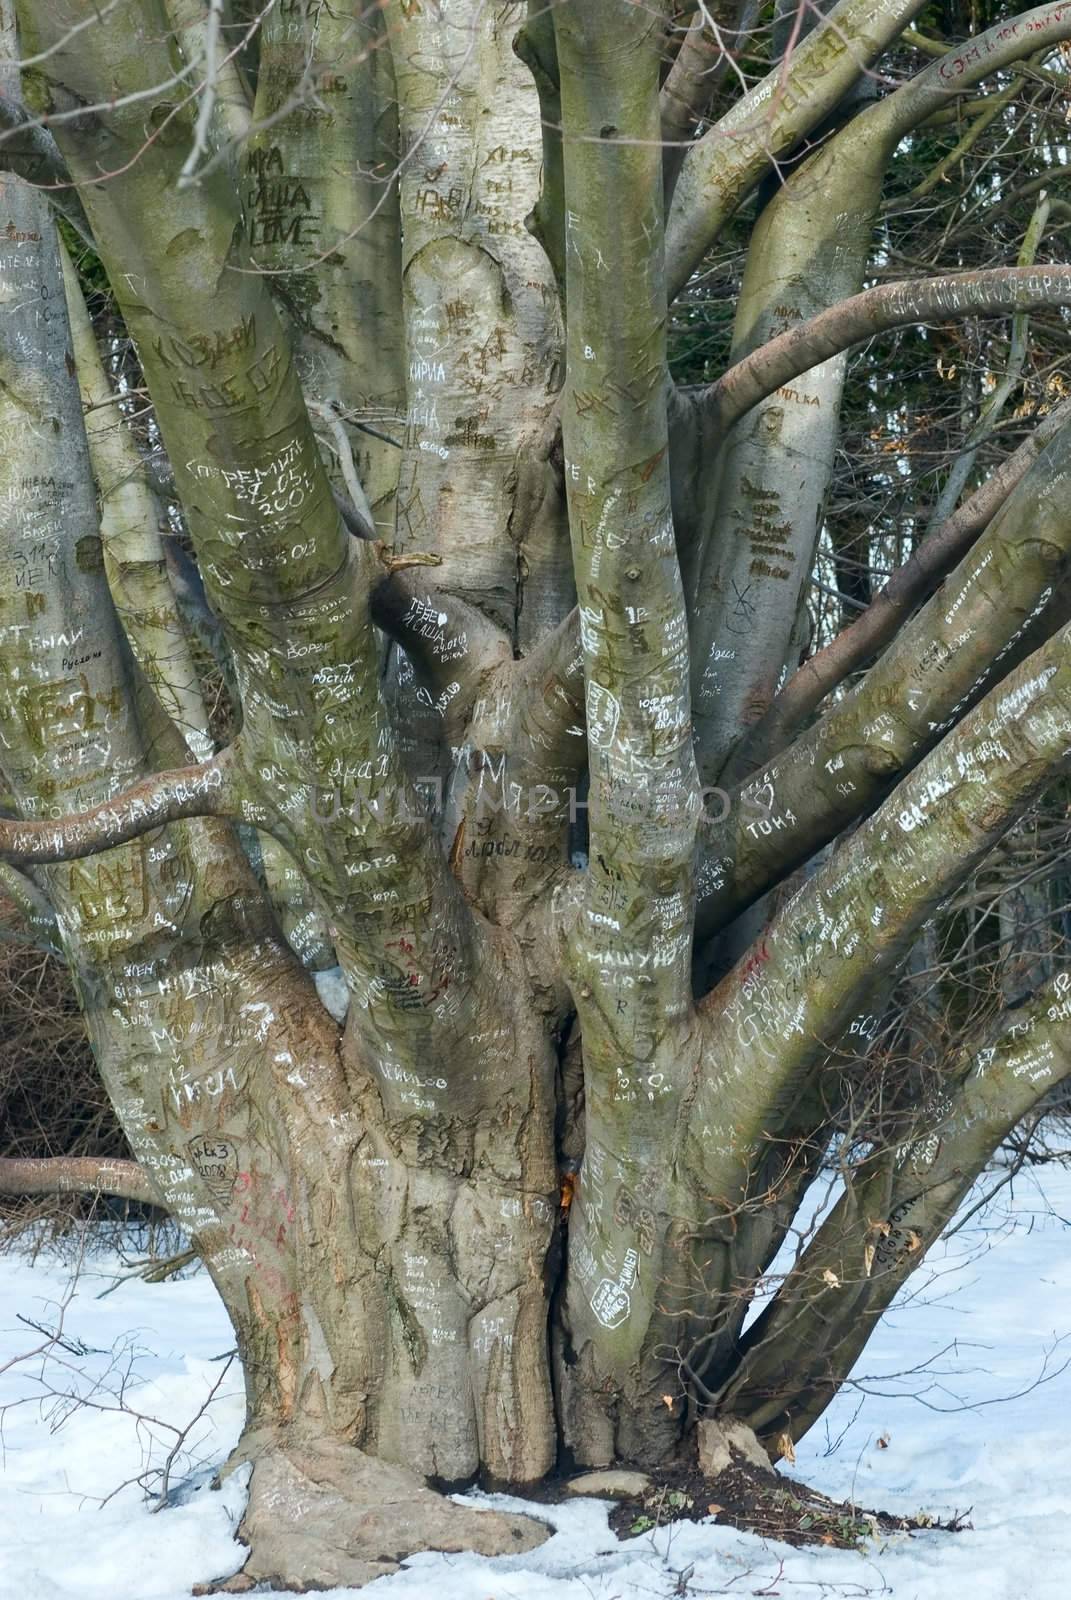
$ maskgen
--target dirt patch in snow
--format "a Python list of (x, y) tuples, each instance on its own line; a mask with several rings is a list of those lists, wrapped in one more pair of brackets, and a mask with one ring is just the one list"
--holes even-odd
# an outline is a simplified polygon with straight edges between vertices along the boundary
[(672, 1521), (707, 1519), (798, 1547), (816, 1545), (855, 1550), (873, 1539), (925, 1530), (957, 1532), (970, 1528), (969, 1510), (946, 1521), (922, 1515), (902, 1517), (830, 1499), (800, 1482), (772, 1470), (765, 1471), (739, 1458), (714, 1478), (706, 1478), (697, 1467), (681, 1465), (653, 1475), (651, 1487), (639, 1495), (618, 1499), (608, 1519), (618, 1538), (635, 1537)]

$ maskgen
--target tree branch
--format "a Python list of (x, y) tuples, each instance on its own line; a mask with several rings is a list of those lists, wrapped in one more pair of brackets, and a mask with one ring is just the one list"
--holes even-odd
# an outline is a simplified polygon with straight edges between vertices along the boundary
[(713, 102), (715, 94), (745, 40), (755, 26), (758, 12), (757, 0), (740, 0), (736, 25), (721, 33), (705, 5), (701, 5), (689, 25), (660, 91), (661, 133), (664, 144), (663, 171), (665, 202), (668, 206), (696, 126)]
[[(243, 701), (243, 816), (275, 837), (297, 860), (332, 925), (335, 948), (355, 994), (369, 1002), (350, 1009), (379, 1039), (373, 1057), (425, 1042), (429, 1015), (440, 1033), (463, 1036), (493, 987), (483, 936), (448, 868), (424, 809), (412, 790), (381, 688), (370, 596), (383, 571), (371, 545), (351, 538), (341, 522), (296, 375), (292, 346), (241, 221), (241, 200), (225, 166), (202, 165), (198, 183), (177, 187), (185, 139), (193, 134), (188, 107), (174, 126), (185, 138), (145, 141), (144, 118), (124, 101), (90, 119), (63, 121), (60, 141), (96, 221), (105, 265), (138, 351), (210, 602), (227, 630)], [(162, 82), (169, 59), (162, 0), (131, 0), (120, 16), (106, 15), (72, 47), (63, 39), (63, 5), (22, 8), (28, 45), (49, 50), (43, 70), (58, 104), (95, 103), (102, 84)], [(363, 273), (373, 288), (386, 288), (389, 254)], [(345, 52), (345, 18), (337, 18), (332, 47)], [(486, 1079), (476, 1084), (466, 1059), (465, 1080), (474, 1095), (488, 1092)], [(122, 158), (122, 171), (104, 184), (94, 180)], [(191, 281), (212, 288), (204, 303), (190, 293)], [(362, 117), (371, 109), (350, 97), (349, 109)], [(485, 457), (473, 451), (474, 466), (486, 477)], [(334, 174), (348, 196), (344, 162)]]
[(832, 111), (863, 69), (870, 65), (922, 8), (922, 0), (896, 0), (891, 4), (879, 4), (872, 0), (842, 0), (808, 36), (794, 44), (783, 61), (743, 98), (687, 152), (675, 191), (667, 236), (667, 281), (670, 298), (678, 293), (725, 223), (776, 157), (786, 152)]
[[(309, 215), (296, 229), (274, 227), (262, 193), (253, 203), (249, 237), (256, 266), (273, 274), (273, 288), (285, 306), (310, 408), (326, 422), (340, 469), (331, 475), (336, 486), (342, 481), (355, 509), (389, 538), (393, 533), (393, 497), (403, 454), (389, 440), (401, 430), (406, 401), (398, 181), (398, 108), (388, 27), (382, 5), (361, 5), (357, 10), (322, 8), (298, 45), (291, 17), (278, 6), (265, 8), (259, 39), (259, 66), (247, 171), (268, 157), (287, 173), (300, 172)], [(322, 95), (329, 95), (331, 116), (316, 113)]]
[(472, 698), (483, 676), (504, 661), (512, 661), (511, 643), (505, 632), (476, 608), (440, 590), (414, 570), (388, 573), (372, 593), (372, 614), (375, 621), (403, 649), (432, 695), (447, 697), (443, 712), (448, 711), (452, 720), (471, 711)]
[(57, 821), (30, 820), (0, 821), (0, 859), (8, 862), (42, 864), (81, 859), (135, 839), (166, 824), (195, 817), (234, 817), (240, 810), (238, 771), (231, 750), (227, 750), (199, 765), (155, 774), (132, 786), (112, 800)]
[(1021, 74), (1013, 78), (1010, 84), (998, 93), (986, 96), (982, 107), (956, 145), (934, 164), (925, 177), (904, 198), (903, 204), (907, 206), (923, 198), (939, 186), (947, 175), (970, 151), (985, 131), (1018, 95), (1025, 80)]
[(152, 487), (140, 453), (105, 372), (77, 274), (61, 242), (60, 249), (73, 354), (85, 416), (86, 434), (100, 501), (100, 528), (106, 574), (116, 610), (135, 658), (163, 712), (177, 728), (193, 759), (210, 759), (213, 749), (208, 717), (189, 644), (169, 579), (161, 532), (167, 520)]
[(517, 742), (533, 766), (538, 768), (547, 783), (577, 782), (588, 764), (585, 731), (585, 693), (584, 660), (580, 645), (579, 611), (575, 608), (521, 662), (520, 706), (517, 721)]
[(336, 492), (335, 498), (348, 529), (362, 539), (376, 539), (373, 512), (364, 489), (358, 477), (348, 436), (341, 417), (332, 405), (306, 398), (307, 408), (325, 423), (333, 441), (343, 482), (349, 499), (348, 507), (340, 502), (341, 498)]
[(892, 283), (867, 290), (780, 334), (735, 365), (705, 392), (719, 429), (726, 431), (755, 405), (804, 372), (879, 333), (911, 324), (941, 322), (965, 317), (1006, 315), (1045, 306), (1071, 304), (1071, 266), (1001, 268)]
[(529, 920), (528, 938), (534, 964), (562, 984), (548, 884), (566, 868), (569, 826), (578, 816), (577, 793), (587, 765), (584, 664), (576, 608), (525, 657), (505, 660), (481, 681), (477, 710), (465, 733), (467, 778), (447, 817), (447, 838), (454, 837), (453, 859), (468, 896), (499, 924), (516, 928), (526, 916)]
[(1064, 972), (1022, 1007), (1006, 1011), (965, 1046), (942, 1080), (957, 1085), (942, 1101), (937, 1117), (920, 1118), (914, 1134), (896, 1153), (886, 1151), (848, 1170), (845, 1192), (787, 1275), (775, 1296), (745, 1336), (743, 1358), (718, 1397), (725, 1410), (743, 1417), (772, 1444), (786, 1431), (797, 1440), (822, 1412), (849, 1373), (877, 1321), (949, 1223), (988, 1159), (1011, 1130), (1071, 1071), (1071, 982)]
[[(745, 727), (762, 714), (798, 653), (793, 647), (835, 457), (847, 355), (842, 351), (756, 403), (728, 434), (700, 393), (695, 402), (709, 433), (722, 444), (699, 475), (700, 499), (710, 501), (696, 575), (689, 577), (693, 702), (697, 755), (704, 782), (722, 782)], [(1071, 14), (1060, 7), (1031, 13), (991, 30), (938, 68), (930, 68), (856, 117), (793, 170), (760, 211), (752, 236), (735, 316), (732, 361), (751, 355), (790, 324), (798, 328), (829, 308), (843, 304), (863, 289), (885, 174), (900, 138), (921, 119), (997, 67), (1071, 33)], [(717, 531), (732, 526), (749, 536), (727, 540)]]
[(61, 959), (65, 959), (60, 939), (56, 914), (48, 898), (31, 878), (4, 861), (0, 866), (0, 893), (8, 898), (15, 907), (19, 915), (26, 942)]
[(210, 160), (219, 146), (229, 147), (229, 153), (236, 157), (250, 130), (251, 111), (235, 57), (236, 50), (226, 51), (220, 37), (224, 11), (223, 0), (167, 0), (168, 13), (186, 60), (199, 61), (204, 76), (200, 91), (200, 104), (191, 147), (181, 172), (180, 184), (197, 181), (198, 162)]
[(1066, 515), (1063, 486), (1071, 457), (1071, 423), (1066, 420), (949, 581), (901, 632), (860, 684), (776, 759), (737, 791), (726, 819), (705, 829), (705, 883), (697, 924), (704, 933), (726, 921), (868, 810), (1007, 665), (1005, 658), (1044, 609), (1071, 561), (1071, 521)]
[(941, 41), (929, 38), (914, 27), (908, 27), (902, 34), (903, 41), (923, 53), (935, 58), (941, 58), (947, 56), (952, 47), (945, 41)]
[[(953, 511), (967, 482), (979, 449), (993, 434), (1008, 400), (1019, 387), (1029, 347), (1030, 317), (1025, 313), (1018, 313), (1012, 319), (1008, 358), (1003, 371), (992, 390), (982, 400), (973, 424), (967, 429), (958, 454), (946, 476), (936, 503), (927, 521), (926, 533), (934, 531)], [(1049, 219), (1051, 203), (1043, 196), (1036, 205), (1025, 233), (1016, 264), (1020, 267), (1033, 266)]]
[[(626, 1220), (585, 1183), (570, 1214), (571, 1248), (615, 1260), (626, 1250), (660, 1252), (673, 1215), (672, 1176), (665, 1154), (696, 1059), (698, 1037), (691, 991), (692, 867), (700, 794), (691, 740), (686, 610), (674, 535), (668, 447), (666, 321), (658, 80), (664, 9), (623, 0), (586, 0), (554, 10), (561, 84), (566, 198), (567, 375), (561, 409), (567, 495), (586, 690), (590, 849), (588, 870), (554, 901), (568, 979), (583, 1032), (587, 1164), (594, 1171), (603, 1153), (623, 1189), (644, 1182), (660, 1243), (641, 1245), (634, 1213)], [(608, 1416), (641, 1409), (639, 1372), (662, 1371), (655, 1352), (665, 1335), (659, 1273), (643, 1269), (632, 1284), (630, 1316), (619, 1326), (600, 1317), (590, 1284), (569, 1281), (568, 1316), (577, 1369), (606, 1375), (575, 1403), (594, 1414), (582, 1425), (569, 1398), (562, 1402), (571, 1424), (608, 1440), (615, 1425)]]
[(529, 0), (527, 20), (516, 36), (513, 48), (531, 72), (539, 98), (542, 128), (543, 168), (539, 197), (532, 214), (532, 226), (546, 253), (559, 287), (559, 294), (564, 295), (565, 263), (564, 227), (564, 177), (561, 130), (561, 100), (554, 29), (553, 8), (541, 0)]
[(973, 545), (1046, 446), (1071, 419), (1071, 401), (1065, 401), (1044, 417), (1035, 430), (954, 513), (924, 538), (862, 614), (794, 674), (736, 753), (729, 776), (738, 781), (777, 753), (830, 691), (888, 644), (905, 620)]
[(25, 1158), (6, 1158), (0, 1158), (0, 1192), (10, 1195), (39, 1195), (51, 1193), (108, 1194), (136, 1203), (150, 1204), (159, 1207), (163, 1204), (146, 1171), (134, 1161), (95, 1157)]
[[(691, 917), (690, 867), (698, 809), (698, 786), (690, 738), (685, 607), (673, 532), (666, 404), (666, 322), (662, 251), (661, 160), (658, 145), (657, 53), (661, 43), (656, 12), (609, 0), (591, 6), (563, 8), (555, 14), (565, 142), (568, 375), (561, 411), (566, 485), (586, 684), (589, 759), (591, 860), (579, 941), (585, 948), (582, 965), (599, 965), (609, 926), (621, 931), (613, 911), (624, 878), (650, 896), (633, 909), (679, 951), (663, 970), (662, 983), (679, 985), (669, 1009), (690, 1007), (689, 983), (679, 957), (687, 948)], [(638, 923), (629, 933), (641, 945), (648, 935)]]
[[(700, 1083), (690, 1124), (690, 1158), (715, 1195), (733, 1195), (755, 1141), (776, 1137), (804, 1082), (856, 1013), (860, 996), (898, 966), (919, 927), (984, 858), (996, 842), (1071, 761), (1071, 630), (1064, 628), (989, 694), (776, 916), (767, 933), (700, 1006), (708, 1027), (706, 1054), (713, 1066)], [(733, 1082), (734, 1125), (729, 1132), (721, 1125), (721, 1097), (730, 1078)]]
[[(677, 294), (725, 223), (776, 157), (788, 151), (832, 110), (863, 68), (873, 61), (921, 8), (908, 0), (887, 13), (871, 0), (842, 0), (825, 21), (795, 45), (786, 60), (753, 89), (688, 152), (674, 198), (668, 242), (668, 280), (670, 296)], [(949, 49), (914, 79), (852, 120), (838, 149), (850, 152), (851, 142), (873, 139), (890, 148), (909, 130), (946, 105), (948, 100), (1009, 63), (1071, 36), (1071, 17), (1062, 5), (1046, 5), (999, 23), (961, 48)]]
[[(1044, 54), (1071, 34), (1071, 19), (1062, 5), (1049, 3), (1002, 20), (974, 38), (949, 45), (929, 41), (912, 29), (906, 30), (902, 38), (937, 59), (883, 102), (879, 108), (898, 138), (948, 105), (948, 101), (992, 74), (1024, 58), (1044, 59)], [(1031, 61), (1031, 74), (1037, 75), (1036, 59)], [(977, 102), (971, 110), (984, 109)]]

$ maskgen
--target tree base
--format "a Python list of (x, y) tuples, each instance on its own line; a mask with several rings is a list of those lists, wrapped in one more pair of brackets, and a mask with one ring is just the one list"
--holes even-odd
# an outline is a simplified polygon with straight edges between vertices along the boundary
[(256, 1437), (240, 1445), (229, 1469), (250, 1458), (254, 1462), (247, 1507), (237, 1534), (250, 1553), (242, 1569), (236, 1575), (194, 1588), (194, 1594), (246, 1593), (258, 1586), (302, 1592), (341, 1587), (357, 1588), (396, 1571), (407, 1557), (420, 1551), (473, 1552), (489, 1556), (521, 1553), (542, 1544), (552, 1531), (544, 1524), (528, 1517), (467, 1508), (428, 1488), (420, 1478), (398, 1466), (369, 1457), (353, 1447), (330, 1440)]

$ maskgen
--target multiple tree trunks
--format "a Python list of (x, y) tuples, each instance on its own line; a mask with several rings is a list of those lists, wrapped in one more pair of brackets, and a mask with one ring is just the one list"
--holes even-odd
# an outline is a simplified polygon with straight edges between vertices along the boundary
[[(909, 1143), (853, 1165), (843, 1201), (748, 1334), (743, 1318), (826, 1148), (859, 1018), (889, 992), (924, 924), (1066, 767), (1071, 716), (1068, 640), (1049, 604), (1071, 557), (1064, 419), (941, 537), (952, 574), (849, 694), (797, 733), (819, 701), (766, 713), (795, 646), (831, 471), (848, 347), (881, 327), (1069, 302), (1068, 268), (1010, 269), (864, 291), (883, 179), (902, 136), (986, 72), (1071, 35), (1071, 9), (1041, 8), (984, 35), (953, 84), (939, 63), (865, 110), (794, 170), (760, 215), (745, 278), (730, 369), (704, 393), (673, 392), (665, 344), (668, 301), (770, 164), (823, 122), (919, 7), (844, 0), (763, 81), (671, 161), (660, 134), (704, 125), (697, 64), (712, 42), (694, 22), (664, 83), (669, 7), (618, 0), (485, 8), (476, 0), (389, 0), (360, 14), (283, 3), (259, 27), (255, 97), (246, 101), (244, 28), (186, 1), (116, 0), (88, 22), (76, 0), (25, 0), (0, 0), (5, 61), (24, 60), (18, 140), (0, 182), (0, 767), (16, 813), (0, 822), (5, 894), (69, 961), (99, 1063), (137, 1165), (0, 1164), (4, 1187), (78, 1186), (161, 1202), (191, 1235), (231, 1314), (247, 1379), (248, 1428), (233, 1463), (253, 1462), (244, 1584), (370, 1582), (414, 1547), (520, 1549), (541, 1535), (521, 1518), (476, 1519), (425, 1486), (537, 1481), (559, 1462), (657, 1464), (691, 1448), (700, 1416), (744, 1417), (775, 1451), (819, 1416), (873, 1324), (1000, 1140), (1064, 1072), (1065, 991), (1038, 991), (1029, 1039), (1006, 1019), (949, 1061), (941, 1101), (917, 1105)], [(172, 478), (163, 507), (39, 189), (41, 172), (68, 176), (138, 359)], [(710, 993), (696, 993), (696, 946), (852, 829)], [(198, 614), (234, 686), (241, 731), (215, 751), (188, 629)], [(342, 1023), (323, 1006), (309, 970), (337, 964), (350, 1002)], [(734, 781), (727, 819), (703, 819), (704, 779)], [(170, 538), (180, 514), (200, 579)]]

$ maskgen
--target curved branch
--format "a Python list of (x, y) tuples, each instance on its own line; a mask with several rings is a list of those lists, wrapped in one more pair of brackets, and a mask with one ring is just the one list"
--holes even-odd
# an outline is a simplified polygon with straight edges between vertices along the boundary
[[(756, 1140), (775, 1137), (810, 1077), (881, 975), (896, 972), (919, 928), (976, 867), (1021, 815), (1071, 763), (1071, 629), (1062, 629), (987, 695), (778, 914), (763, 938), (703, 1002), (706, 1058), (717, 1066), (700, 1083), (689, 1128), (690, 1160), (714, 1194), (732, 1196)], [(734, 1085), (733, 1129), (726, 1134), (722, 1108), (727, 1081)]]
[(1018, 95), (1025, 80), (1023, 74), (1015, 75), (1008, 87), (998, 93), (984, 97), (982, 108), (969, 124), (967, 130), (954, 147), (931, 167), (924, 178), (903, 198), (905, 207), (932, 193), (955, 167), (972, 149), (986, 130)]
[(487, 670), (513, 657), (507, 633), (472, 606), (424, 581), (415, 571), (388, 574), (372, 593), (372, 619), (404, 650), (429, 690), (437, 696), (451, 690), (449, 708), (454, 716), (470, 708), (473, 694)]
[[(953, 1216), (987, 1160), (1015, 1125), (1071, 1072), (1068, 995), (1071, 989), (1066, 972), (1038, 992), (1025, 1006), (1007, 1011), (962, 1050), (960, 1065), (945, 1080), (959, 1083), (934, 1117), (894, 1156), (887, 1151), (850, 1171), (844, 1193), (743, 1340), (743, 1357), (719, 1397), (724, 1409), (745, 1419), (771, 1443), (786, 1431), (797, 1440), (821, 1414), (848, 1375), (876, 1323)], [(791, 1394), (783, 1376), (792, 1370)]]
[[(716, 440), (713, 462), (698, 480), (706, 486), (706, 532), (695, 572), (686, 569), (690, 598), (693, 702), (697, 755), (705, 781), (724, 782), (743, 734), (773, 700), (783, 672), (799, 655), (793, 641), (834, 462), (847, 358), (842, 352), (760, 401), (720, 440), (718, 409), (693, 390), (692, 405), (707, 418), (701, 431)], [(864, 289), (883, 181), (900, 138), (936, 107), (964, 103), (963, 89), (1019, 55), (1050, 47), (1071, 32), (1071, 10), (1040, 10), (997, 27), (858, 115), (794, 168), (761, 211), (748, 255), (734, 326), (733, 363), (749, 356), (791, 324), (799, 326)], [(762, 648), (734, 649), (726, 635), (740, 632), (743, 593), (762, 636)], [(752, 527), (764, 549), (756, 561), (749, 540), (714, 538), (708, 530), (729, 526)], [(933, 510), (929, 526), (937, 527), (959, 499), (950, 476), (948, 504)], [(964, 484), (971, 456), (964, 451), (953, 472)], [(1009, 265), (1031, 266), (1030, 253)], [(1028, 319), (1020, 313), (1014, 326), (1022, 331)]]
[(144, 1168), (134, 1161), (91, 1157), (61, 1157), (57, 1158), (0, 1158), (0, 1193), (11, 1195), (39, 1195), (51, 1193), (110, 1194), (129, 1201), (161, 1207), (162, 1203)]
[(1047, 605), (1065, 584), (1071, 556), (1071, 523), (1066, 514), (1063, 486), (1071, 457), (1071, 424), (1066, 421), (948, 582), (898, 635), (863, 680), (740, 789), (727, 818), (704, 829), (706, 890), (698, 912), (702, 932), (724, 924), (857, 818), (866, 814), (993, 680), (1007, 672), (1009, 653), (1028, 637), (1028, 628), (1048, 618)]
[[(902, 39), (936, 58), (930, 65), (881, 103), (880, 109), (891, 131), (899, 137), (946, 107), (951, 99), (1014, 62), (1030, 57), (1031, 75), (1038, 76), (1036, 61), (1071, 34), (1071, 14), (1064, 5), (1050, 3), (1001, 20), (984, 32), (963, 42), (946, 45), (927, 40), (912, 29), (906, 31)], [(978, 101), (968, 109), (976, 111), (984, 108)]]
[(736, 364), (706, 391), (706, 403), (712, 407), (718, 428), (726, 431), (755, 405), (813, 367), (883, 331), (912, 324), (942, 322), (965, 317), (1005, 315), (1046, 306), (1071, 304), (1071, 266), (1001, 268), (893, 283), (869, 289), (784, 332)]
[[(871, 1), (843, 0), (820, 26), (794, 47), (787, 58), (688, 150), (674, 199), (667, 243), (667, 272), (671, 296), (681, 288), (723, 226), (778, 156), (789, 151), (834, 108), (864, 66), (901, 32), (919, 8), (916, 4), (897, 5), (891, 17)], [(949, 49), (911, 81), (852, 120), (842, 134), (838, 152), (862, 153), (863, 142), (874, 140), (889, 153), (901, 137), (976, 83), (1011, 63), (1071, 36), (1071, 12), (1063, 5), (1045, 5), (1000, 22), (979, 36)]]
[(735, 27), (725, 29), (728, 39), (719, 31), (705, 7), (700, 7), (687, 29), (660, 92), (661, 129), (663, 142), (663, 177), (666, 205), (670, 203), (674, 187), (697, 124), (711, 105), (716, 91), (740, 48), (740, 43), (754, 28), (758, 11), (757, 0), (741, 0)]
[(47, 130), (32, 120), (25, 108), (0, 94), (0, 169), (10, 170), (27, 183), (43, 190), (51, 206), (67, 220), (91, 249), (96, 249), (93, 233), (79, 196), (53, 137)]
[(739, 779), (772, 757), (787, 742), (828, 693), (892, 640), (899, 627), (973, 545), (1044, 448), (1071, 418), (1070, 399), (1050, 412), (1036, 429), (958, 509), (921, 542), (857, 620), (799, 668), (746, 739), (734, 761), (732, 776)]
[(36, 820), (0, 821), (0, 861), (45, 864), (85, 858), (129, 841), (174, 821), (207, 816), (234, 816), (239, 809), (237, 767), (231, 750), (226, 750), (210, 760), (195, 766), (154, 774), (100, 805), (55, 821)]
[(922, 8), (922, 0), (842, 0), (814, 30), (790, 49), (783, 61), (747, 93), (687, 153), (676, 188), (667, 238), (667, 278), (670, 297), (678, 293), (720, 230), (776, 157), (787, 152), (833, 110), (854, 82)]

